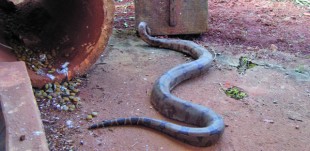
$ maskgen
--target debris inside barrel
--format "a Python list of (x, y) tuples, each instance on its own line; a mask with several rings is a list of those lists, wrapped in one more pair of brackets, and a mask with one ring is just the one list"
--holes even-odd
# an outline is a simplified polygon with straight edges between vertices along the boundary
[(75, 78), (70, 81), (66, 81), (62, 83), (57, 83), (59, 82), (45, 84), (44, 88), (38, 89), (34, 88), (33, 90), (40, 109), (48, 108), (52, 108), (56, 110), (63, 111), (73, 111), (77, 109), (80, 105), (81, 100), (79, 96), (80, 91), (79, 87), (81, 86), (83, 81), (79, 78)]
[[(63, 74), (56, 71), (58, 70), (62, 71), (61, 64), (65, 64), (65, 61), (63, 62), (57, 61), (61, 58), (65, 58), (61, 60), (68, 60), (69, 60), (67, 55), (64, 55), (70, 53), (64, 50), (71, 50), (71, 46), (70, 48), (59, 47), (58, 43), (62, 42), (63, 39), (55, 40), (49, 40), (49, 37), (45, 35), (58, 35), (56, 25), (51, 25), (51, 21), (53, 19), (46, 9), (42, 5), (41, 3), (33, 1), (26, 4), (21, 4), (15, 9), (17, 10), (7, 13), (1, 13), (0, 19), (4, 25), (4, 32), (6, 43), (5, 43), (11, 50), (19, 61), (24, 61), (28, 69), (33, 71), (39, 75), (46, 76), (53, 80), (54, 74)], [(52, 34), (45, 34), (47, 33), (54, 33)]]

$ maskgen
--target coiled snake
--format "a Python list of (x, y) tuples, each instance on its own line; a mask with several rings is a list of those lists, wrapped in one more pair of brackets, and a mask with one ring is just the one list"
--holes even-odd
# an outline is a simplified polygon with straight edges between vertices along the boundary
[(151, 46), (170, 49), (184, 53), (189, 55), (196, 59), (194, 61), (176, 66), (165, 73), (155, 82), (151, 96), (151, 102), (155, 109), (168, 118), (172, 119), (196, 126), (194, 127), (183, 126), (160, 120), (144, 117), (139, 117), (119, 118), (111, 120), (105, 120), (101, 123), (90, 126), (89, 129), (121, 125), (139, 125), (151, 128), (159, 131), (184, 142), (196, 146), (210, 146), (218, 141), (224, 131), (225, 126), (222, 118), (213, 111), (207, 107), (189, 102), (190, 101), (183, 100), (171, 94), (171, 90), (177, 85), (183, 81), (192, 78), (205, 72), (211, 65), (213, 59), (211, 53), (203, 47), (193, 42), (185, 40), (161, 39), (149, 35), (150, 31), (145, 22), (141, 22), (138, 27), (138, 31), (142, 39)]

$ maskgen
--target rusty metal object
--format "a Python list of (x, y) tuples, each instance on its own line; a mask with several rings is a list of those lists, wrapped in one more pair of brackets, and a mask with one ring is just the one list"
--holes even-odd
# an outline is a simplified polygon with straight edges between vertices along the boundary
[(199, 34), (207, 31), (208, 25), (207, 19), (208, 17), (208, 5), (207, 0), (195, 0), (191, 1), (185, 0), (154, 0), (150, 1), (142, 0), (135, 0), (135, 7), (136, 27), (138, 27), (138, 24), (143, 21), (147, 23), (152, 30), (151, 35), (167, 35), (190, 34)]
[(169, 19), (169, 24), (171, 27), (175, 27), (177, 24), (177, 15), (178, 11), (177, 13), (176, 8), (177, 4), (175, 0), (170, 0), (169, 3), (169, 16), (170, 14)]
[(45, 133), (40, 114), (32, 89), (29, 76), (28, 76), (25, 64), (24, 62), (1, 62), (0, 65), (0, 132), (0, 151), (34, 150), (43, 151), (48, 151), (48, 146)]
[[(61, 69), (61, 66), (68, 62), (68, 72), (64, 73), (55, 72), (52, 78), (46, 75), (40, 75), (31, 70), (28, 71), (33, 87), (42, 87), (44, 84), (57, 81), (60, 82), (66, 79), (70, 80), (74, 77), (84, 74), (97, 60), (105, 49), (112, 31), (113, 26), (114, 8), (114, 2), (111, 0), (93, 0), (89, 1), (81, 0), (38, 0), (34, 2), (41, 3), (44, 9), (46, 9), (50, 16), (47, 20), (46, 29), (52, 29), (44, 31), (44, 35), (40, 37), (40, 43), (34, 45), (45, 50), (49, 50), (56, 49), (56, 57), (53, 66), (57, 69)], [(12, 59), (12, 57), (2, 57), (3, 54), (11, 56), (13, 55), (8, 53), (7, 49), (0, 45), (0, 61), (16, 61), (16, 59)], [(25, 0), (18, 3), (14, 1), (18, 10), (21, 7), (29, 7), (33, 1), (29, 0)], [(6, 44), (1, 40), (2, 35), (0, 31), (0, 42)], [(1, 28), (1, 21), (0, 23), (0, 30)]]

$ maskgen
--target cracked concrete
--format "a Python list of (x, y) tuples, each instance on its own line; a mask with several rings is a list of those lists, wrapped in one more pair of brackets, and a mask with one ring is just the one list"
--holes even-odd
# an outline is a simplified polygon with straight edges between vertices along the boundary
[[(298, 67), (293, 68), (286, 65), (282, 65), (279, 63), (271, 63), (267, 61), (269, 60), (263, 61), (258, 59), (257, 61), (256, 58), (252, 58), (251, 61), (259, 66), (263, 67), (267, 69), (274, 70), (281, 72), (293, 78), (298, 81), (305, 81), (309, 82), (310, 80), (310, 71), (309, 66), (306, 66), (308, 62), (303, 62), (299, 64), (303, 64), (306, 65), (302, 67), (302, 71), (298, 71)], [(216, 61), (221, 64), (224, 65), (232, 66), (233, 67), (237, 67), (239, 64), (239, 58), (245, 54), (243, 54), (241, 54), (237, 56), (227, 55), (220, 55), (222, 54), (218, 55)], [(288, 54), (285, 54), (287, 55), (283, 57), (292, 57)], [(295, 60), (299, 60), (297, 56)], [(247, 56), (247, 54), (246, 53), (245, 56)], [(278, 53), (280, 52), (275, 52)]]

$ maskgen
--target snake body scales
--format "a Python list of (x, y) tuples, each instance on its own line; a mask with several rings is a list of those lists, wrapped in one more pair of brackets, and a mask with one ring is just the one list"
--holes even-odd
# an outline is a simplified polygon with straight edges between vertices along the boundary
[(151, 96), (151, 103), (157, 111), (168, 118), (183, 122), (197, 127), (182, 126), (173, 123), (156, 119), (145, 117), (139, 117), (119, 118), (111, 120), (105, 120), (101, 123), (95, 124), (88, 128), (91, 129), (122, 125), (139, 125), (154, 129), (159, 131), (188, 144), (202, 147), (209, 146), (217, 142), (220, 138), (224, 131), (225, 126), (222, 117), (220, 116), (210, 109), (204, 106), (187, 101), (172, 95), (170, 91), (177, 85), (183, 81), (199, 75), (207, 71), (210, 67), (213, 60), (211, 53), (203, 47), (193, 42), (185, 40), (167, 39), (162, 39), (150, 36), (150, 30), (145, 22), (141, 22), (138, 27), (138, 31), (141, 38), (143, 40), (151, 46), (175, 50), (192, 56), (196, 60), (176, 66), (165, 73), (155, 82)]

